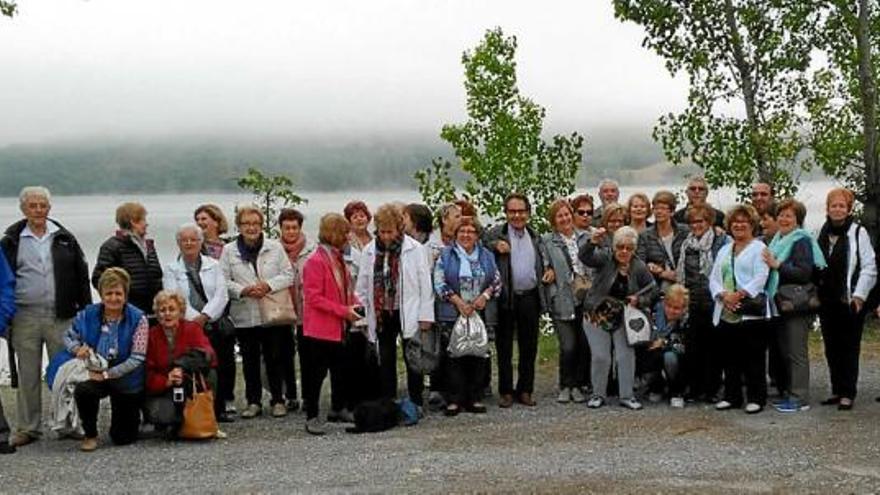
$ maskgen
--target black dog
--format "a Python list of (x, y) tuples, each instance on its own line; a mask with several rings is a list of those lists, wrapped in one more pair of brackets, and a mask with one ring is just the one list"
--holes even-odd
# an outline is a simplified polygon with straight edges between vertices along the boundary
[(354, 409), (355, 426), (345, 429), (350, 433), (357, 433), (378, 432), (387, 430), (398, 426), (399, 422), (399, 409), (397, 405), (393, 400), (385, 398), (367, 401), (360, 404)]

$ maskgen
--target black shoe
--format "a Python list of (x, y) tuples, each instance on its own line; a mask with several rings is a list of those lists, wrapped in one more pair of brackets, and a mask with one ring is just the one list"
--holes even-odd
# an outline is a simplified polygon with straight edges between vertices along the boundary
[(483, 404), (478, 402), (470, 405), (465, 408), (466, 411), (470, 413), (483, 414), (487, 412), (487, 407)]
[(838, 405), (840, 402), (841, 398), (838, 396), (832, 396), (820, 402), (821, 405), (826, 405), (824, 406), (833, 405)]
[(16, 447), (9, 444), (10, 443), (4, 442), (0, 442), (0, 454), (11, 454), (16, 452)]
[(224, 412), (217, 414), (216, 417), (218, 423), (231, 423), (235, 422), (235, 421), (234, 417), (229, 414), (225, 412)]
[(847, 411), (852, 410), (854, 403), (853, 399), (847, 398), (841, 398), (838, 404), (837, 409), (841, 411)]
[(450, 417), (457, 416), (461, 411), (460, 407), (454, 404), (451, 404), (446, 407), (444, 411), (444, 415)]
[(294, 412), (299, 410), (300, 408), (300, 402), (298, 399), (294, 398), (292, 399), (288, 399), (286, 402), (286, 406), (288, 411), (290, 412)]

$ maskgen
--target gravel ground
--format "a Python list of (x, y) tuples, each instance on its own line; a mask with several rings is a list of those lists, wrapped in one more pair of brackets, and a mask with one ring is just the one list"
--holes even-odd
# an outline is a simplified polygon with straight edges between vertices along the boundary
[[(818, 405), (808, 412), (785, 415), (770, 410), (752, 417), (739, 411), (715, 412), (709, 405), (690, 405), (682, 411), (674, 411), (664, 404), (648, 404), (642, 412), (630, 412), (612, 404), (595, 412), (582, 405), (561, 405), (553, 402), (553, 366), (543, 365), (538, 407), (500, 410), (492, 398), (487, 416), (463, 414), (453, 419), (430, 413), (418, 426), (369, 435), (348, 435), (340, 425), (329, 425), (329, 435), (318, 438), (306, 435), (301, 412), (280, 420), (264, 417), (224, 426), (230, 438), (205, 443), (171, 442), (151, 438), (126, 447), (110, 447), (105, 437), (99, 450), (90, 454), (79, 453), (77, 441), (46, 439), (20, 449), (18, 454), (0, 457), (0, 493), (61, 492), (242, 492), (401, 493), (418, 492), (667, 493), (880, 493), (880, 405), (872, 399), (880, 394), (880, 358), (864, 358), (860, 400), (849, 414)], [(827, 373), (823, 363), (814, 364), (814, 399), (826, 397)], [(6, 411), (14, 410), (11, 389), (1, 388)]]

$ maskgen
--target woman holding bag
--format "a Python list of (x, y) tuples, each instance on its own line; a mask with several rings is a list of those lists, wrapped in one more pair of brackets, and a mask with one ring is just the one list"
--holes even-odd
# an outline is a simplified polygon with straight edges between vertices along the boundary
[(793, 302), (786, 300), (787, 288), (797, 289), (804, 294), (817, 294), (813, 282), (815, 270), (826, 268), (825, 259), (817, 242), (803, 227), (807, 209), (802, 203), (793, 199), (786, 199), (777, 206), (775, 219), (778, 224), (778, 231), (763, 254), (763, 259), (771, 269), (767, 291), (774, 309), (782, 319), (782, 324), (774, 327), (783, 365), (776, 379), (777, 386), (782, 392), (782, 400), (773, 405), (779, 412), (797, 412), (809, 409), (809, 385), (810, 381), (808, 337), (818, 308), (795, 308)]
[(586, 232), (576, 230), (573, 221), (573, 211), (568, 201), (560, 199), (551, 204), (548, 215), (553, 231), (544, 236), (542, 259), (546, 265), (542, 286), (559, 343), (559, 393), (556, 402), (565, 403), (571, 402), (580, 403), (587, 401), (580, 387), (588, 387), (590, 383), (582, 383), (582, 377), (590, 375), (587, 370), (590, 357), (585, 335), (581, 327), (583, 316), (582, 303), (590, 284), (592, 275), (578, 257), (579, 249), (590, 240)]
[[(449, 331), (460, 317), (483, 313), (490, 299), (498, 297), (501, 291), (501, 277), (492, 254), (478, 243), (482, 228), (475, 217), (463, 217), (455, 231), (455, 241), (453, 245), (444, 247), (434, 267), (434, 290), (438, 299), (436, 321)], [(450, 417), (459, 414), (462, 409), (475, 413), (486, 413), (486, 406), (480, 402), (486, 360), (486, 356), (463, 356), (454, 358), (450, 356), (448, 360), (448, 404), (444, 413)]]
[(261, 360), (265, 361), (266, 370), (271, 396), (271, 414), (275, 417), (286, 417), (287, 411), (282, 391), (280, 349), (287, 332), (291, 332), (291, 325), (295, 316), (288, 289), (293, 282), (293, 270), (284, 248), (276, 241), (265, 237), (262, 228), (264, 220), (261, 210), (253, 205), (243, 205), (238, 207), (236, 214), (236, 224), (240, 233), (237, 239), (225, 246), (220, 262), (231, 300), (230, 316), (235, 325), (237, 338), (241, 347), (247, 406), (241, 413), (242, 419), (250, 419), (262, 414), (262, 401)]

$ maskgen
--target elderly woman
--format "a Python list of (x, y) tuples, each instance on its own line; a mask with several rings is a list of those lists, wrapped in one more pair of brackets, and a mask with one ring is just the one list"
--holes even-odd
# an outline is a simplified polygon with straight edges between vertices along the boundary
[(636, 255), (645, 263), (659, 285), (663, 290), (676, 281), (676, 266), (681, 244), (688, 235), (687, 227), (678, 225), (673, 219), (676, 203), (675, 195), (668, 191), (658, 191), (653, 197), (653, 211), (656, 223), (645, 231), (640, 233), (638, 247)]
[(177, 229), (176, 238), (180, 254), (176, 260), (165, 267), (163, 278), (163, 288), (167, 291), (176, 291), (183, 295), (183, 318), (204, 328), (212, 347), (217, 354), (218, 366), (218, 385), (215, 389), (215, 413), (219, 422), (232, 422), (232, 418), (226, 411), (225, 402), (234, 400), (234, 390), (236, 370), (235, 362), (233, 329), (226, 313), (226, 309), (229, 298), (225, 279), (219, 262), (210, 256), (203, 254), (203, 231), (196, 223), (185, 223)]
[(799, 201), (787, 198), (776, 207), (776, 219), (778, 231), (763, 254), (763, 259), (771, 269), (767, 291), (776, 314), (781, 312), (781, 324), (774, 328), (782, 365), (777, 376), (777, 388), (781, 391), (782, 401), (773, 405), (779, 412), (795, 412), (809, 409), (809, 360), (808, 337), (816, 314), (809, 312), (784, 312), (785, 300), (776, 305), (774, 298), (780, 286), (797, 286), (805, 289), (812, 284), (816, 270), (825, 268), (826, 262), (819, 246), (815, 240), (802, 226), (806, 215), (806, 207)]
[[(462, 217), (456, 230), (454, 244), (444, 248), (434, 267), (434, 288), (438, 301), (437, 320), (449, 333), (460, 315), (468, 316), (477, 311), (485, 319), (484, 310), (491, 299), (499, 297), (501, 290), (501, 277), (492, 253), (480, 245), (481, 226), (475, 217)], [(486, 413), (486, 407), (481, 402), (487, 358), (479, 356), (463, 356), (448, 359), (447, 395), (448, 401), (445, 414), (451, 416), (457, 415), (462, 409), (475, 413)]]
[[(380, 374), (382, 396), (393, 399), (397, 397), (397, 342), (398, 336), (405, 342), (418, 332), (429, 330), (434, 320), (434, 303), (431, 276), (431, 261), (427, 249), (403, 232), (404, 222), (401, 210), (394, 205), (386, 204), (377, 209), (374, 221), (376, 228), (376, 238), (364, 249), (356, 287), (357, 297), (365, 306), (370, 341), (378, 341)], [(424, 377), (407, 366), (407, 387), (410, 399), (418, 406), (423, 406)]]
[(280, 242), (265, 237), (262, 230), (264, 219), (262, 211), (254, 205), (240, 205), (236, 214), (236, 223), (240, 236), (224, 248), (220, 263), (231, 300), (230, 313), (241, 349), (247, 406), (240, 416), (244, 419), (250, 419), (262, 414), (262, 396), (261, 361), (264, 361), (271, 395), (271, 414), (275, 417), (284, 417), (287, 413), (282, 391), (280, 351), (284, 337), (292, 330), (288, 324), (276, 324), (266, 320), (261, 300), (269, 294), (284, 291), (283, 295), (289, 297), (287, 291), (293, 282), (293, 268)]
[[(351, 258), (356, 262), (360, 259), (361, 253), (373, 239), (371, 234), (368, 229), (373, 216), (364, 201), (355, 200), (346, 204), (343, 211), (344, 216), (351, 226), (348, 243), (351, 254)], [(356, 273), (352, 275), (356, 279)]]
[(148, 316), (152, 316), (152, 301), (158, 291), (162, 289), (162, 270), (152, 239), (147, 239), (147, 212), (143, 205), (131, 202), (120, 205), (116, 211), (116, 221), (119, 228), (114, 236), (105, 241), (100, 248), (97, 261), (92, 274), (92, 284), (97, 288), (102, 274), (108, 267), (118, 267), (124, 269), (131, 277), (129, 300), (131, 304), (140, 309)]
[(203, 252), (214, 259), (219, 259), (226, 243), (220, 236), (227, 233), (228, 229), (228, 223), (226, 218), (219, 206), (212, 204), (203, 204), (196, 208), (194, 215), (194, 220), (202, 230), (204, 238), (203, 243)]
[(594, 214), (593, 198), (588, 194), (583, 194), (573, 197), (570, 202), (574, 217), (573, 218), (575, 228), (580, 231), (590, 233), (592, 229), (593, 214)]
[[(600, 248), (606, 241), (607, 232), (605, 228), (596, 228), (589, 241), (580, 248), (579, 258), (586, 266), (594, 269), (593, 283), (584, 302), (584, 311), (588, 316), (583, 322), (591, 353), (591, 373), (594, 394), (588, 402), (590, 408), (599, 408), (606, 403), (607, 381), (611, 365), (612, 347), (617, 361), (620, 405), (633, 410), (641, 409), (643, 405), (634, 397), (633, 388), (635, 369), (635, 351), (628, 343), (622, 318), (612, 318), (606, 321), (601, 314), (603, 307), (614, 306), (621, 307), (625, 304), (648, 311), (657, 295), (657, 286), (643, 262), (634, 256), (639, 234), (630, 227), (621, 227), (614, 232), (610, 250)], [(606, 213), (614, 214), (614, 209), (606, 209)]]
[(640, 234), (653, 225), (648, 220), (652, 213), (650, 201), (645, 193), (636, 193), (628, 198), (627, 205), (627, 210), (629, 222), (628, 225), (636, 230)]
[(717, 216), (713, 208), (707, 204), (690, 207), (684, 217), (690, 228), (690, 232), (681, 243), (676, 266), (676, 280), (687, 288), (689, 293), (688, 316), (688, 327), (684, 337), (687, 354), (685, 361), (685, 376), (688, 382), (689, 394), (691, 398), (704, 400), (713, 404), (718, 401), (715, 396), (721, 385), (721, 368), (716, 357), (718, 344), (717, 333), (712, 322), (714, 307), (714, 301), (709, 288), (709, 279), (717, 253), (730, 239), (725, 233), (713, 227), (713, 222)]
[[(329, 370), (331, 374), (331, 410), (339, 412), (345, 408), (345, 385), (341, 379), (344, 355), (344, 339), (349, 325), (363, 317), (358, 311), (363, 309), (355, 297), (353, 283), (345, 264), (343, 251), (347, 244), (350, 224), (343, 216), (330, 213), (320, 219), (319, 236), (320, 244), (306, 262), (303, 268), (303, 336), (301, 354), (305, 361), (302, 369), (304, 405), (307, 419), (305, 426), (307, 432), (314, 435), (323, 435), (325, 430), (318, 416), (322, 384)], [(343, 419), (352, 422), (351, 414), (347, 413)]]
[(187, 299), (177, 291), (163, 290), (158, 293), (154, 302), (154, 308), (158, 318), (158, 324), (150, 328), (148, 346), (146, 356), (146, 385), (145, 412), (148, 421), (160, 429), (164, 429), (168, 438), (174, 438), (181, 424), (184, 401), (184, 394), (174, 397), (174, 388), (190, 391), (196, 374), (200, 373), (214, 387), (216, 376), (212, 371), (216, 364), (216, 356), (208, 339), (197, 322), (183, 319), (187, 306)]
[(716, 403), (716, 410), (727, 410), (741, 407), (743, 403), (742, 378), (745, 377), (746, 401), (745, 412), (749, 414), (761, 413), (765, 405), (767, 393), (766, 371), (767, 335), (766, 321), (769, 314), (765, 288), (769, 275), (769, 268), (761, 256), (766, 246), (755, 238), (760, 219), (755, 209), (748, 205), (739, 205), (730, 210), (725, 220), (733, 241), (722, 247), (717, 254), (710, 276), (710, 288), (714, 301), (713, 323), (717, 326), (721, 347), (720, 358), (724, 374), (724, 399)]
[(130, 444), (137, 439), (140, 416), (141, 395), (144, 387), (144, 365), (148, 342), (149, 325), (143, 311), (128, 302), (130, 278), (127, 272), (121, 268), (111, 267), (103, 271), (98, 281), (98, 291), (102, 301), (88, 306), (79, 312), (64, 337), (65, 350), (54, 357), (46, 376), (53, 376), (59, 367), (70, 359), (87, 359), (91, 351), (108, 361), (108, 369), (101, 371), (89, 371), (89, 379), (76, 385), (73, 393), (85, 435), (80, 448), (88, 453), (98, 448), (97, 420), (100, 400), (109, 396), (111, 405), (110, 439), (117, 445)]
[(578, 257), (579, 250), (590, 240), (586, 232), (575, 229), (571, 207), (568, 201), (560, 199), (551, 204), (548, 215), (553, 231), (544, 235), (542, 258), (546, 266), (543, 280), (542, 289), (549, 304), (549, 311), (559, 342), (559, 394), (556, 402), (565, 403), (570, 402), (581, 403), (587, 400), (580, 388), (590, 385), (582, 382), (582, 377), (589, 376), (585, 370), (589, 359), (589, 350), (584, 332), (581, 327), (583, 316), (583, 298), (592, 275)]
[(836, 188), (829, 191), (826, 201), (827, 219), (821, 230), (818, 241), (828, 266), (821, 276), (819, 286), (819, 298), (822, 304), (819, 313), (831, 384), (831, 397), (823, 401), (823, 405), (837, 405), (839, 410), (850, 410), (856, 397), (859, 368), (860, 343), (866, 314), (864, 304), (877, 279), (877, 271), (875, 255), (867, 229), (853, 219), (854, 194), (847, 189)]
[[(298, 320), (295, 326), (295, 331), (286, 336), (281, 351), (286, 403), (289, 411), (299, 410), (299, 402), (297, 398), (297, 388), (295, 367), (296, 341), (302, 339), (302, 323), (303, 305), (302, 282), (302, 269), (307, 259), (315, 249), (314, 243), (310, 242), (302, 229), (304, 220), (303, 214), (296, 209), (286, 208), (280, 212), (278, 222), (281, 232), (280, 241), (292, 266), (294, 275), (292, 284), (289, 289)], [(300, 351), (300, 367), (302, 370), (303, 360), (302, 353)]]
[(405, 233), (420, 243), (424, 245), (428, 244), (433, 230), (433, 215), (430, 209), (426, 205), (418, 203), (412, 203), (405, 206), (403, 211), (405, 228), (404, 229)]

